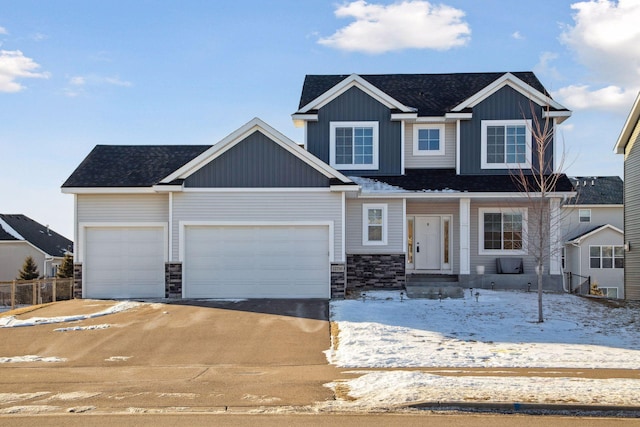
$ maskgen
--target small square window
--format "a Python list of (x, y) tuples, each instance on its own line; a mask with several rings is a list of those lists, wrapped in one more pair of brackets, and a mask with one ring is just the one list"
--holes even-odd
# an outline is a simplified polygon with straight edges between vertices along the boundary
[(445, 128), (443, 124), (416, 124), (413, 128), (413, 154), (417, 156), (442, 155), (445, 155), (444, 138), (444, 134)]
[(579, 209), (579, 222), (583, 223), (587, 223), (591, 222), (591, 209)]

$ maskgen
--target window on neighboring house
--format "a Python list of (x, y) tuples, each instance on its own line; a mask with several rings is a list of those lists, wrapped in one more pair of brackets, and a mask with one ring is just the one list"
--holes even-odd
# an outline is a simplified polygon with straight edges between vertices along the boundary
[(387, 204), (363, 204), (363, 245), (387, 245)]
[(604, 297), (608, 298), (612, 298), (614, 299), (618, 298), (618, 289), (614, 287), (602, 287), (598, 286), (598, 290), (602, 291)]
[(579, 209), (579, 222), (582, 222), (587, 223), (591, 222), (591, 209)]
[(378, 122), (331, 122), (330, 127), (330, 165), (338, 169), (361, 169), (365, 170), (374, 169), (378, 169)]
[(444, 139), (445, 127), (441, 124), (416, 124), (413, 128), (413, 155), (445, 155)]
[(481, 254), (494, 254), (498, 253), (513, 254), (522, 254), (526, 253), (526, 245), (527, 211), (525, 208), (509, 209), (479, 208), (479, 216), (480, 246), (479, 250)]
[(531, 145), (532, 137), (530, 129), (531, 125), (531, 120), (484, 120), (482, 124), (481, 149), (481, 167), (484, 169), (517, 168), (530, 168), (531, 160)]
[(598, 246), (589, 246), (590, 264), (590, 268), (595, 269), (624, 268), (624, 246), (610, 246), (606, 245)]

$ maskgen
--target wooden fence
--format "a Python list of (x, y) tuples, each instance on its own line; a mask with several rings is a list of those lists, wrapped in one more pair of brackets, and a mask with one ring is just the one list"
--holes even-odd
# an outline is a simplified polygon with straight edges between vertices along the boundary
[(18, 280), (0, 282), (0, 308), (9, 308), (13, 309), (19, 306), (33, 305), (64, 300), (68, 300), (73, 298), (73, 288), (74, 282), (73, 278), (62, 279), (58, 278), (46, 278), (28, 281)]

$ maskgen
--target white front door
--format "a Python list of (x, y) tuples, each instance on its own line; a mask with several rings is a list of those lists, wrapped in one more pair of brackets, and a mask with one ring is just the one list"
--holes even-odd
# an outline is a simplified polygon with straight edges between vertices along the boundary
[(441, 232), (441, 217), (436, 216), (415, 217), (415, 268), (423, 270), (440, 270), (442, 266), (441, 258), (441, 249), (442, 245)]

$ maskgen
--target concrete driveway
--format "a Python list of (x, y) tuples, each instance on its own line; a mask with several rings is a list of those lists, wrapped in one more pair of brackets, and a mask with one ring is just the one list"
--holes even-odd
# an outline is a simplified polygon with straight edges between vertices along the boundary
[[(147, 303), (127, 311), (77, 322), (3, 329), (0, 344), (0, 357), (31, 355), (67, 359), (62, 362), (2, 363), (3, 378), (0, 384), (0, 411), (65, 411), (160, 410), (179, 407), (203, 410), (236, 407), (277, 406), (302, 406), (333, 398), (332, 391), (322, 385), (341, 376), (337, 369), (327, 364), (323, 351), (331, 347), (327, 300), (254, 300), (236, 302), (214, 301), (191, 301)], [(113, 305), (114, 301), (74, 300), (43, 307), (19, 316), (26, 318), (92, 313)], [(61, 327), (99, 325), (104, 329), (53, 331)]]

